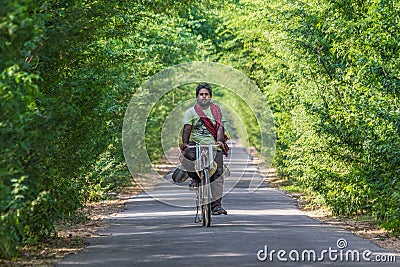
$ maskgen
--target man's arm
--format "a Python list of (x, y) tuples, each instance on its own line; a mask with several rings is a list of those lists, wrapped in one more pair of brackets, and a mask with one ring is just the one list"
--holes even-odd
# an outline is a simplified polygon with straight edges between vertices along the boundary
[(182, 145), (180, 147), (182, 151), (185, 150), (188, 145), (190, 136), (191, 134), (192, 129), (192, 125), (188, 124), (184, 124), (184, 126), (182, 134)]

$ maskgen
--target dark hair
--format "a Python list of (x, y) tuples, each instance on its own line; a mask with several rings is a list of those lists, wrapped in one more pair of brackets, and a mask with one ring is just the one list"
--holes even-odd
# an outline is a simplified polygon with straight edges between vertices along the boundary
[(212, 91), (211, 86), (207, 83), (206, 82), (198, 84), (197, 88), (196, 89), (196, 98), (198, 95), (200, 90), (203, 89), (207, 89), (210, 95), (211, 98), (212, 96)]

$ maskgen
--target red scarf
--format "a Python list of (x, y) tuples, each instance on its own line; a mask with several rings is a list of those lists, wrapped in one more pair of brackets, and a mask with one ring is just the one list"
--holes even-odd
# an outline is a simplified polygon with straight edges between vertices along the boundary
[[(211, 134), (214, 138), (216, 142), (217, 140), (217, 132), (219, 127), (220, 127), (222, 119), (222, 113), (220, 108), (216, 105), (212, 103), (210, 103), (210, 109), (215, 121), (215, 124), (212, 123), (211, 119), (207, 117), (202, 108), (197, 104), (193, 107), (207, 129)], [(223, 146), (222, 150), (224, 155), (227, 156), (229, 148), (226, 142), (229, 139), (225, 133), (224, 135), (224, 139), (219, 141), (223, 141)]]

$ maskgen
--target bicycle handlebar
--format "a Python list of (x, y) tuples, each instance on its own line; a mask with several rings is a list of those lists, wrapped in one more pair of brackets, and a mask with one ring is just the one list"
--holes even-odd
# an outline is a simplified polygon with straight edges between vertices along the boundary
[(220, 147), (220, 145), (202, 145), (198, 144), (200, 145), (195, 145), (187, 146), (187, 148), (191, 148), (202, 147), (210, 147), (208, 146), (215, 147)]

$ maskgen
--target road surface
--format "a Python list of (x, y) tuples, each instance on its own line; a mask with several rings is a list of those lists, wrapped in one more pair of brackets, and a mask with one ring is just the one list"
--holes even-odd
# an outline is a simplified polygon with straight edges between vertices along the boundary
[(252, 182), (259, 181), (261, 177), (256, 168), (251, 162), (248, 155), (243, 147), (232, 147), (232, 157), (228, 160), (231, 176), (226, 179), (225, 186), (227, 193), (223, 201), (224, 208), (228, 211), (228, 215), (212, 216), (212, 226), (207, 228), (195, 223), (194, 192), (189, 190), (186, 182), (178, 186), (171, 183), (170, 175), (151, 192), (138, 195), (127, 201), (124, 211), (107, 220), (108, 227), (100, 232), (100, 236), (89, 239), (89, 244), (81, 253), (67, 256), (55, 266), (224, 266), (319, 266), (323, 265), (338, 266), (399, 266), (400, 260), (399, 254), (394, 258), (394, 252), (380, 248), (371, 242), (358, 237), (348, 231), (322, 223), (311, 218), (297, 208), (295, 201), (283, 192), (269, 187), (265, 182), (255, 191), (249, 190)]

